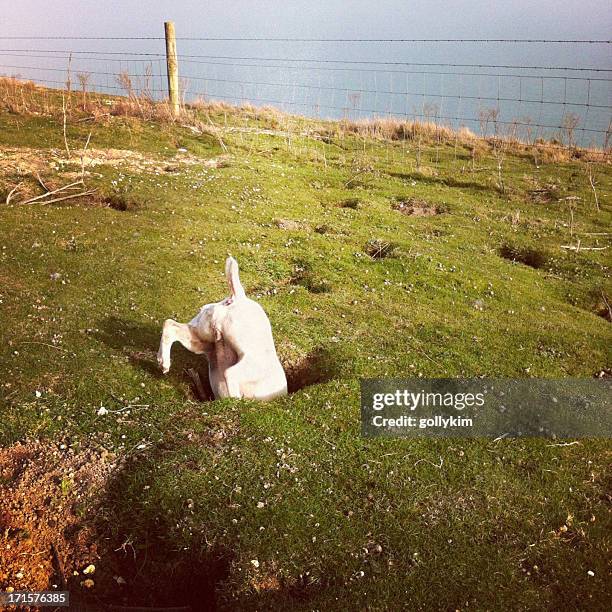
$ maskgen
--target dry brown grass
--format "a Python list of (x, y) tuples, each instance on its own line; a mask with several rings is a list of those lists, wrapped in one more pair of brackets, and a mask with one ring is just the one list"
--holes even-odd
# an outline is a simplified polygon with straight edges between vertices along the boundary
[[(374, 118), (355, 121), (343, 120), (339, 122), (340, 128), (345, 132), (359, 135), (367, 138), (387, 140), (416, 140), (420, 137), (427, 141), (450, 142), (456, 138), (457, 132), (449, 128), (430, 121), (421, 122), (413, 121), (404, 121), (392, 118)], [(470, 131), (464, 128), (464, 134)]]
[[(153, 120), (165, 123), (178, 122), (201, 133), (210, 133), (220, 139), (229, 119), (235, 124), (237, 119), (261, 123), (267, 129), (281, 129), (288, 135), (305, 135), (327, 142), (353, 136), (385, 142), (413, 141), (420, 150), (421, 144), (446, 144), (461, 145), (471, 152), (473, 161), (492, 150), (500, 150), (514, 154), (532, 156), (536, 164), (565, 162), (578, 159), (587, 162), (610, 163), (610, 148), (599, 148), (568, 146), (554, 139), (530, 138), (524, 140), (518, 137), (516, 128), (503, 135), (495, 126), (496, 136), (484, 137), (476, 134), (465, 126), (456, 129), (430, 121), (417, 121), (378, 117), (359, 120), (318, 120), (290, 114), (270, 106), (256, 106), (247, 102), (235, 106), (224, 101), (200, 98), (183, 105), (180, 116), (175, 117), (167, 100), (157, 101), (153, 98), (151, 86), (152, 73), (148, 68), (144, 75), (136, 78), (124, 71), (117, 76), (118, 85), (125, 91), (125, 96), (111, 96), (91, 92), (88, 75), (78, 75), (82, 91), (64, 91), (70, 120), (97, 122), (107, 120), (113, 116), (130, 117), (146, 121)], [(16, 77), (0, 77), (0, 109), (17, 114), (37, 114), (60, 116), (62, 112), (61, 101), (62, 90), (47, 88)], [(72, 98), (79, 96), (81, 104), (71, 104)], [(494, 122), (496, 118), (486, 119)]]

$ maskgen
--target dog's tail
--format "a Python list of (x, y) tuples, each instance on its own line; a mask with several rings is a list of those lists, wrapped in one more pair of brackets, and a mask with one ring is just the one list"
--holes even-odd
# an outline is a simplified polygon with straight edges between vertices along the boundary
[(226, 259), (225, 272), (229, 287), (231, 298), (235, 300), (246, 296), (243, 286), (240, 281), (238, 263), (231, 255)]

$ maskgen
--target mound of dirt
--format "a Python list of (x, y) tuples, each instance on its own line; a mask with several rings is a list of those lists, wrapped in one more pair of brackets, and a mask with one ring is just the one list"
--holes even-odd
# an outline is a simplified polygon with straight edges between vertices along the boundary
[(37, 442), (27, 442), (0, 449), (0, 589), (36, 591), (57, 588), (74, 590), (91, 588), (95, 583), (99, 551), (91, 521), (91, 509), (88, 503), (96, 492), (104, 488), (114, 464), (114, 458), (104, 450), (75, 452), (71, 449)]

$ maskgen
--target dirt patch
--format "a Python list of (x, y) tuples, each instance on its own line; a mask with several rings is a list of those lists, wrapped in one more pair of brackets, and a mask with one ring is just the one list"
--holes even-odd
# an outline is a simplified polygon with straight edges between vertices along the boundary
[(381, 259), (396, 256), (398, 248), (398, 246), (394, 244), (381, 239), (374, 239), (367, 242), (363, 251), (373, 259)]
[(392, 204), (392, 209), (408, 216), (434, 216), (446, 212), (446, 209), (442, 206), (438, 204), (434, 204), (418, 198), (408, 198), (404, 199), (399, 199)]
[(86, 176), (91, 169), (101, 165), (118, 167), (135, 172), (150, 172), (154, 173), (169, 172), (176, 172), (185, 167), (196, 166), (211, 168), (218, 168), (228, 166), (229, 158), (225, 155), (214, 158), (205, 159), (186, 153), (178, 152), (173, 158), (165, 159), (130, 150), (118, 149), (101, 149), (73, 150), (71, 157), (67, 160), (65, 151), (58, 149), (51, 149), (47, 150), (27, 148), (8, 148), (3, 149), (0, 153), (0, 160), (3, 170), (3, 174), (14, 174), (22, 176), (41, 174), (50, 169), (61, 172), (72, 178), (75, 167), (79, 172), (83, 163)]
[(339, 202), (338, 206), (342, 208), (347, 208), (355, 210), (362, 207), (362, 201), (358, 198), (349, 198)]
[(545, 267), (549, 259), (548, 255), (544, 250), (528, 247), (519, 247), (507, 244), (503, 244), (499, 251), (500, 256), (511, 261), (518, 262), (533, 268), (536, 269), (540, 269)]
[(557, 184), (550, 183), (531, 190), (528, 193), (531, 202), (539, 204), (544, 204), (549, 203), (558, 199), (559, 188)]
[(87, 504), (105, 485), (114, 466), (114, 457), (104, 450), (97, 451), (89, 450), (77, 452), (67, 447), (29, 441), (0, 449), (0, 591), (9, 588), (32, 591), (59, 588), (81, 591), (88, 588), (87, 580), (96, 581), (96, 566), (100, 558), (96, 536), (91, 524), (91, 511)]
[(309, 228), (308, 224), (300, 221), (289, 219), (276, 219), (274, 222), (276, 226), (280, 229), (287, 230), (308, 230)]

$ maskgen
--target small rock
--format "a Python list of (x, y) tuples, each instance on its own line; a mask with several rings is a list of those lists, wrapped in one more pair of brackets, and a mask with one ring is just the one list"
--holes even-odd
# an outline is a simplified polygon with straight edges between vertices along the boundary
[(251, 559), (251, 563), (255, 568), (259, 568), (260, 564), (258, 560), (257, 559), (253, 559), (252, 561)]

